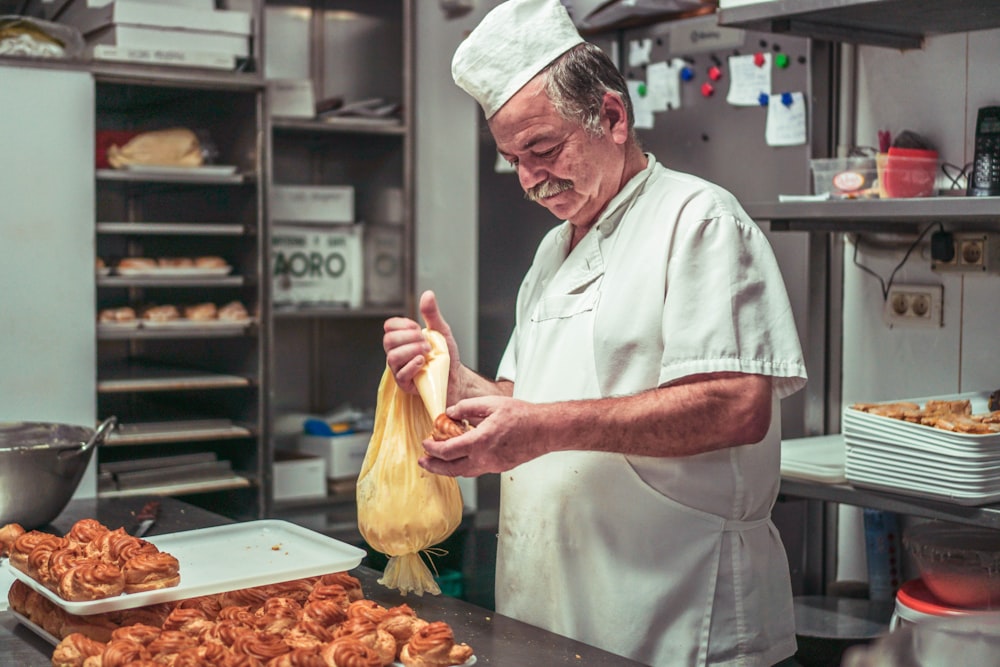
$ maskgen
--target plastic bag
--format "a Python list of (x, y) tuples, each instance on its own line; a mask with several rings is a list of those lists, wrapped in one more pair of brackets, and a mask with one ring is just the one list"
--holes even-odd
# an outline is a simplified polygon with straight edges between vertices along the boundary
[(362, 535), (370, 546), (390, 557), (379, 583), (405, 594), (409, 592), (440, 594), (440, 589), (420, 555), (450, 536), (460, 524), (463, 504), (457, 479), (430, 473), (417, 464), (423, 453), (422, 441), (433, 431), (433, 417), (444, 412), (450, 359), (444, 337), (438, 332), (426, 328), (423, 332), (432, 347), (425, 366), (414, 380), (420, 395), (402, 393), (388, 367), (383, 373), (378, 392), (374, 429), (357, 483), (358, 526)]

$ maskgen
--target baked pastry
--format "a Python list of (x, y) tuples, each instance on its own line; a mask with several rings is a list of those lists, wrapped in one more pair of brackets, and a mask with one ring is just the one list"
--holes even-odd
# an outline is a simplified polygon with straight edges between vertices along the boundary
[(99, 256), (95, 258), (95, 270), (99, 272), (107, 268), (106, 262)]
[(209, 321), (218, 319), (218, 310), (215, 304), (210, 302), (202, 303), (185, 307), (183, 312), (186, 319), (196, 321)]
[(234, 646), (236, 639), (244, 634), (257, 632), (253, 627), (233, 620), (219, 620), (215, 622), (214, 626), (207, 631), (202, 638), (202, 643), (217, 643), (229, 647)]
[(434, 428), (430, 436), (436, 441), (443, 441), (462, 434), (471, 429), (467, 423), (460, 422), (448, 417), (445, 413), (441, 413), (434, 419)]
[(235, 653), (245, 654), (262, 662), (266, 662), (291, 650), (285, 643), (280, 635), (257, 631), (238, 635), (232, 647)]
[(231, 606), (244, 606), (249, 607), (251, 612), (256, 611), (268, 597), (266, 588), (262, 587), (253, 587), (221, 593), (219, 599), (220, 603), (223, 608)]
[(197, 647), (200, 644), (198, 639), (180, 631), (170, 630), (164, 630), (156, 638), (149, 642), (146, 646), (149, 655), (154, 656), (161, 654), (166, 655), (175, 654), (189, 648)]
[(387, 616), (387, 609), (376, 602), (372, 600), (362, 599), (350, 603), (347, 610), (347, 616), (350, 618), (361, 618), (369, 620), (376, 624), (381, 622)]
[(64, 551), (69, 545), (68, 541), (63, 538), (59, 540), (46, 541), (39, 544), (32, 549), (28, 556), (25, 572), (31, 577), (45, 585), (51, 587), (52, 583), (50, 577), (49, 564), (54, 553)]
[[(81, 545), (87, 544), (91, 542), (99, 536), (109, 531), (109, 528), (97, 520), (90, 518), (86, 518), (77, 521), (65, 536), (70, 542)], [(132, 311), (131, 307), (127, 310)], [(132, 314), (134, 319), (134, 310)]]
[(345, 612), (352, 602), (351, 598), (349, 594), (341, 584), (325, 584), (317, 582), (309, 596), (308, 601), (330, 600), (338, 604)]
[(158, 551), (154, 553), (142, 553), (126, 561), (122, 567), (124, 593), (130, 593), (143, 592), (176, 586), (180, 583), (179, 562), (175, 557), (167, 553)]
[(31, 552), (38, 546), (45, 546), (54, 550), (66, 546), (67, 542), (64, 538), (40, 531), (32, 530), (22, 534), (13, 540), (8, 556), (10, 565), (23, 572), (28, 573), (28, 559)]
[(79, 545), (70, 543), (70, 545), (62, 549), (52, 552), (51, 556), (48, 561), (48, 569), (47, 578), (41, 582), (51, 589), (55, 589), (64, 574), (70, 569), (78, 564), (82, 561), (87, 559), (85, 550)]
[(225, 268), (229, 266), (224, 258), (217, 256), (202, 256), (194, 258), (194, 266), (198, 268), (214, 269), (217, 268)]
[(146, 647), (139, 643), (125, 639), (111, 639), (105, 646), (101, 656), (101, 667), (115, 667), (135, 664), (135, 661), (139, 661), (148, 658)]
[(452, 628), (446, 623), (437, 621), (430, 623), (419, 631), (405, 644), (400, 653), (400, 661), (407, 667), (451, 667), (457, 665), (461, 665), (469, 660), (473, 654), (472, 648), (463, 643), (455, 644)]
[(176, 306), (172, 305), (163, 305), (159, 306), (150, 306), (145, 309), (143, 313), (143, 319), (152, 322), (163, 322), (176, 320), (180, 318), (180, 313)]
[(118, 261), (117, 268), (119, 269), (132, 270), (155, 270), (158, 266), (157, 260), (151, 258), (141, 257), (125, 257)]
[(316, 586), (314, 586), (314, 591), (317, 589), (319, 584), (327, 585), (332, 584), (338, 584), (346, 590), (350, 600), (354, 601), (362, 599), (364, 595), (360, 580), (347, 572), (338, 572), (324, 575), (319, 578)]
[(308, 601), (303, 610), (302, 618), (305, 620), (315, 622), (325, 627), (330, 627), (341, 623), (348, 619), (345, 607), (341, 605), (339, 601), (327, 599)]
[(187, 608), (175, 607), (163, 622), (162, 630), (175, 630), (183, 632), (194, 637), (200, 637), (213, 627), (215, 623), (207, 618), (200, 610), (192, 608)]
[(417, 617), (413, 609), (406, 603), (395, 607), (389, 608), (383, 621), (379, 624), (379, 628), (391, 634), (397, 642), (397, 659), (398, 653), (414, 634), (426, 626), (428, 622)]
[(195, 264), (194, 260), (189, 257), (162, 257), (157, 260), (158, 267), (163, 268), (193, 268)]
[(392, 635), (386, 631), (381, 629), (371, 620), (359, 617), (349, 618), (333, 630), (334, 640), (346, 637), (350, 637), (358, 640), (376, 652), (381, 660), (383, 665), (387, 665), (395, 659), (397, 652), (396, 642)]
[(207, 618), (213, 621), (217, 619), (221, 608), (217, 595), (206, 595), (187, 599), (177, 603), (177, 608), (192, 608), (197, 609), (203, 613)]
[(0, 527), (0, 557), (7, 556), (15, 540), (26, 532), (24, 528), (19, 523), (10, 523)]
[(29, 586), (17, 578), (12, 584), (7, 594), (8, 604), (11, 609), (18, 612), (26, 615), (25, 612), (27, 599), (30, 594), (37, 594)]
[(63, 599), (71, 601), (88, 601), (102, 599), (119, 595), (124, 591), (125, 583), (122, 571), (114, 564), (102, 561), (85, 560), (71, 568), (59, 580), (57, 592)]
[(249, 314), (245, 306), (240, 301), (233, 301), (226, 304), (219, 309), (218, 316), (220, 320), (231, 321), (241, 321), (249, 319)]
[(137, 623), (116, 628), (110, 636), (114, 639), (122, 639), (131, 641), (146, 646), (159, 636), (162, 632), (161, 628), (139, 623)]
[(255, 612), (255, 627), (261, 631), (274, 634), (282, 634), (297, 623), (303, 617), (303, 610), (302, 605), (290, 598), (272, 597), (267, 600), (262, 607)]
[(109, 542), (108, 546), (107, 559), (122, 567), (129, 561), (134, 558), (141, 555), (154, 554), (159, 553), (158, 548), (150, 542), (128, 534), (124, 534)]
[(61, 640), (53, 652), (51, 660), (53, 667), (81, 667), (88, 657), (99, 656), (103, 653), (105, 646), (103, 642), (96, 641), (80, 633), (72, 633)]
[(327, 665), (332, 665), (336, 667), (382, 667), (388, 663), (383, 662), (378, 652), (359, 640), (349, 637), (343, 637), (335, 640), (324, 647), (321, 654)]
[(297, 601), (302, 606), (308, 600), (314, 589), (316, 579), (313, 578), (309, 579), (299, 579), (265, 586), (266, 593), (271, 597), (288, 598)]
[(333, 636), (330, 629), (318, 622), (310, 620), (302, 619), (286, 630), (283, 635), (285, 643), (293, 649), (316, 649), (332, 640)]
[(102, 323), (117, 323), (132, 322), (136, 320), (136, 313), (134, 309), (128, 306), (124, 307), (101, 309), (98, 314), (98, 321)]
[[(329, 664), (319, 651), (308, 648), (294, 648), (289, 652), (284, 654), (273, 659), (267, 663), (267, 667), (329, 667)], [(347, 662), (344, 667), (353, 667), (353, 664), (349, 666)]]

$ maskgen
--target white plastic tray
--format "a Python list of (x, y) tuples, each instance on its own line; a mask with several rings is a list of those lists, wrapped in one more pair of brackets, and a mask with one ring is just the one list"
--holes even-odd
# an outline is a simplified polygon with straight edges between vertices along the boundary
[(179, 585), (175, 587), (85, 602), (67, 602), (24, 573), (11, 567), (6, 559), (2, 565), (16, 577), (66, 611), (78, 615), (96, 614), (229, 591), (353, 569), (359, 565), (366, 552), (362, 549), (285, 521), (277, 520), (259, 520), (182, 532), (147, 538), (161, 550), (171, 554), (179, 560), (181, 580)]

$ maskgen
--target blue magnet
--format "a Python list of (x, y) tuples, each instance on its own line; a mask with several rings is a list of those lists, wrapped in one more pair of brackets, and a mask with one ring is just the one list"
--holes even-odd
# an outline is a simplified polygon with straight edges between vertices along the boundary
[(689, 81), (693, 79), (695, 74), (693, 70), (689, 67), (686, 66), (681, 69), (680, 76), (683, 81)]
[(765, 107), (769, 105), (769, 101), (770, 97), (767, 93), (760, 93), (758, 97), (758, 101), (759, 105)]
[(788, 92), (784, 92), (781, 96), (781, 101), (784, 106), (789, 107), (793, 104), (793, 98), (792, 94)]

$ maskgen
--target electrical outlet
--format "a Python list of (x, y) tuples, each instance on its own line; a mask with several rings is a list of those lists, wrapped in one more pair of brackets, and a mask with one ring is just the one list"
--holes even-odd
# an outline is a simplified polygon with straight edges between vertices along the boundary
[(986, 232), (957, 232), (952, 234), (954, 250), (951, 261), (932, 260), (932, 269), (941, 272), (983, 272), (1000, 270), (1000, 234)]
[(896, 284), (891, 286), (883, 310), (883, 319), (890, 328), (897, 327), (933, 328), (943, 326), (943, 285)]

